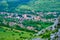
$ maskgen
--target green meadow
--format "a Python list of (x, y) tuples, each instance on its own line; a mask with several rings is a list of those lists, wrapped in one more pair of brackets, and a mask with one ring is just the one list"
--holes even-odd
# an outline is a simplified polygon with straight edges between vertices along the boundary
[(11, 30), (11, 29), (6, 27), (0, 26), (0, 40), (20, 40), (31, 39), (29, 38), (33, 37), (33, 33), (24, 31), (14, 30), (16, 29)]

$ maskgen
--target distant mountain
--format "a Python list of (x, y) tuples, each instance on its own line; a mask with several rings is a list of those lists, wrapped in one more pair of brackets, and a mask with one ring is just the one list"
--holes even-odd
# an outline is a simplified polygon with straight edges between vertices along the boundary
[(42, 12), (49, 11), (60, 11), (60, 0), (0, 0), (0, 11), (15, 12), (22, 12), (20, 11), (24, 12), (25, 10), (29, 10), (40, 11), (44, 11)]

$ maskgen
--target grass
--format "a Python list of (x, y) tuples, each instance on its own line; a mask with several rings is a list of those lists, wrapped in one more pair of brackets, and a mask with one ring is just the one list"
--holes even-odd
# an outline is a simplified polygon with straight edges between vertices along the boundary
[[(7, 27), (1, 26), (0, 27), (0, 40), (26, 40), (26, 39), (30, 40), (32, 38), (49, 38), (51, 33), (55, 33), (57, 30), (52, 31), (48, 31), (45, 33), (41, 35), (37, 36), (32, 36), (35, 34), (30, 32), (19, 30), (15, 30), (17, 29), (10, 30), (12, 29)], [(39, 24), (39, 26), (40, 26), (40, 25)], [(47, 25), (46, 24), (46, 26), (47, 26)]]
[(10, 28), (4, 27), (1, 26), (0, 29), (0, 40), (21, 40), (30, 39), (33, 35), (33, 33), (22, 31), (17, 32), (19, 31), (17, 30), (11, 30)]

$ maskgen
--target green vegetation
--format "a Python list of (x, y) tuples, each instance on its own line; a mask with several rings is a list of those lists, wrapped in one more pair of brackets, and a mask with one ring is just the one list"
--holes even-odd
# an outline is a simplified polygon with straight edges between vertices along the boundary
[(0, 1), (0, 11), (15, 12), (25, 12), (23, 10), (27, 11), (25, 10), (31, 10), (32, 12), (32, 10), (36, 11), (40, 11), (44, 12), (49, 11), (60, 11), (60, 1), (59, 3), (60, 0), (30, 0), (29, 2), (25, 3), (22, 4), (21, 2), (17, 1), (10, 2), (12, 1), (8, 2), (7, 0), (2, 0), (4, 1)]
[(56, 29), (52, 31), (50, 30), (46, 30), (45, 33), (41, 34), (38, 36), (35, 37), (41, 38), (45, 38), (46, 40), (46, 38), (50, 39), (50, 35), (55, 33), (59, 31), (58, 30), (60, 27), (60, 25), (58, 25)]
[[(45, 33), (38, 36), (35, 35), (34, 37), (34, 34), (41, 30), (53, 24), (54, 23), (49, 22), (45, 22), (32, 20), (24, 20), (21, 24), (23, 24), (24, 27), (23, 28), (19, 25), (17, 25), (21, 23), (20, 22), (19, 19), (15, 18), (11, 17), (13, 18), (6, 18), (4, 17), (9, 15), (7, 15), (2, 13), (1, 15), (0, 13), (0, 40), (26, 40), (24, 39), (30, 40), (32, 38), (50, 38), (50, 34), (53, 33), (57, 32), (58, 30), (57, 29), (53, 31), (48, 31), (48, 29)], [(52, 11), (50, 12), (54, 11), (56, 12), (56, 11), (60, 12), (60, 0), (30, 0), (28, 3), (24, 4), (25, 3), (22, 4), (18, 1), (12, 1), (8, 2), (7, 0), (4, 0), (0, 1), (0, 12), (3, 12), (14, 13), (14, 12), (19, 14), (23, 14), (27, 13), (28, 14), (32, 14), (37, 16), (37, 12), (49, 12)], [(49, 19), (50, 17), (50, 19), (55, 17), (51, 14), (52, 15), (43, 15), (45, 16), (41, 18), (44, 18)], [(9, 23), (10, 22), (18, 23), (15, 25), (14, 25), (11, 23), (13, 26), (10, 26)], [(32, 30), (28, 28), (34, 28)], [(60, 28), (60, 25), (57, 27)], [(36, 30), (37, 32), (35, 32)], [(59, 15), (59, 14), (58, 13), (58, 15)]]
[[(0, 40), (23, 40), (27, 39), (30, 40), (32, 38), (49, 38), (50, 40), (50, 34), (53, 33), (57, 32), (59, 30), (57, 29), (53, 31), (46, 30), (46, 32), (45, 33), (38, 36), (34, 36), (34, 33), (29, 32), (22, 30), (24, 31), (20, 30), (12, 29), (7, 27), (1, 26), (0, 27)], [(60, 28), (60, 26), (59, 24), (57, 28)]]
[[(0, 20), (1, 18), (0, 23), (0, 25), (6, 26), (12, 28), (12, 27), (10, 27), (9, 23), (11, 22), (15, 22), (12, 24), (16, 23), (16, 25), (13, 25), (13, 29), (14, 28), (20, 30), (29, 31), (30, 32), (34, 32), (35, 30), (40, 31), (40, 30), (49, 26), (53, 24), (54, 23), (46, 22), (39, 21), (29, 20), (25, 20), (21, 23), (24, 25), (24, 28), (20, 28), (22, 27), (18, 26), (19, 22), (19, 19), (15, 18), (11, 17), (13, 18), (4, 18), (4, 16), (8, 16), (4, 14), (0, 14)], [(34, 30), (28, 30), (27, 27), (29, 26), (34, 28)]]
[(49, 26), (53, 24), (54, 23), (47, 22), (37, 21), (29, 20), (25, 20), (24, 22), (23, 20), (23, 25), (27, 26), (31, 26), (36, 28), (36, 30), (39, 30), (40, 32), (40, 30)]
[(0, 26), (0, 40), (20, 40), (31, 39), (29, 38), (33, 37), (33, 33), (29, 32), (22, 31), (13, 29), (12, 31), (10, 28), (9, 28), (2, 26)]

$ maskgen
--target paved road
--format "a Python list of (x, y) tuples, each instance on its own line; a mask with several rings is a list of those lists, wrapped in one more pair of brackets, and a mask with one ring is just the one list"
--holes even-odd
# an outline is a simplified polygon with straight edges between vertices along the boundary
[[(58, 19), (57, 17), (53, 25), (50, 26), (46, 28), (47, 29), (51, 27), (55, 28), (54, 27), (58, 24)], [(46, 31), (44, 30), (46, 29), (43, 29), (36, 34), (37, 36), (42, 33), (42, 31)]]

